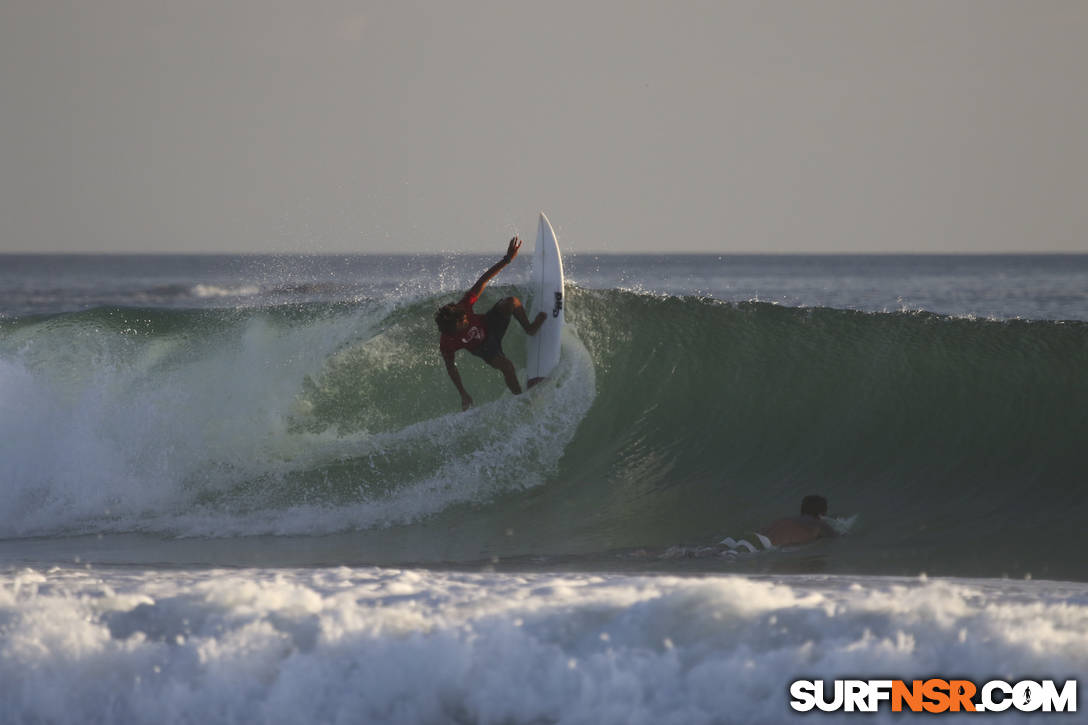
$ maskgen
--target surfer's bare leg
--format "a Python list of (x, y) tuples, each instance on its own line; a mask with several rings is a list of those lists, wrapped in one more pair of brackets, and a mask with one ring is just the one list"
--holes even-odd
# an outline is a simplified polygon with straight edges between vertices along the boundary
[(540, 312), (533, 322), (529, 321), (523, 304), (518, 297), (512, 296), (504, 299), (499, 303), (502, 307), (503, 311), (513, 316), (521, 325), (527, 334), (531, 336), (535, 335), (547, 317), (546, 313)]
[(488, 364), (502, 372), (507, 385), (513, 394), (518, 395), (522, 392), (513, 363), (503, 355), (495, 355), (487, 361)]
[(536, 318), (526, 329), (527, 334), (533, 336), (537, 333), (544, 322), (547, 318), (547, 314), (543, 311), (538, 313)]

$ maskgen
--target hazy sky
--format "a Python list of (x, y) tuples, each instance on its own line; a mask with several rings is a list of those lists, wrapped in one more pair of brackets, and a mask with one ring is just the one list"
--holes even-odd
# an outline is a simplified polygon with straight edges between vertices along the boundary
[(578, 252), (929, 252), (1088, 251), (1088, 2), (999, 0), (730, 2), (538, 1), (379, 2), (247, 0), (0, 0), (0, 251), (273, 252), (502, 251), (510, 234), (534, 235), (538, 210), (547, 210), (565, 247)]

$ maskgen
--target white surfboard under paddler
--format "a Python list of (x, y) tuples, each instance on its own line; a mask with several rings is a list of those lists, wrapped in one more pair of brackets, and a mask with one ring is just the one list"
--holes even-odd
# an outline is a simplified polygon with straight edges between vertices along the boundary
[(536, 335), (528, 338), (527, 359), (527, 389), (548, 378), (560, 359), (561, 335), (565, 319), (564, 280), (562, 260), (554, 230), (543, 211), (539, 219), (538, 233), (534, 250), (530, 283), (531, 301), (529, 319), (533, 321), (541, 310), (549, 316)]

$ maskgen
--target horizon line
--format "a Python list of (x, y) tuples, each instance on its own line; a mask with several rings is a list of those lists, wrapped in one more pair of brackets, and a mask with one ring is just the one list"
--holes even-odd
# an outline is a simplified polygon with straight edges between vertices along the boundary
[[(1088, 256), (1088, 251), (934, 251), (818, 251), (755, 252), (749, 251), (634, 251), (630, 252), (565, 250), (565, 256), (677, 256), (726, 257), (849, 256), (889, 257), (894, 256), (971, 257), (998, 256)], [(292, 256), (305, 257), (344, 257), (378, 256), (395, 257), (438, 256), (496, 256), (497, 253), (478, 251), (452, 251), (448, 250), (408, 252), (322, 251), (312, 252), (290, 251), (127, 251), (85, 251), (0, 251), (0, 257), (64, 257), (126, 256), (227, 257)]]

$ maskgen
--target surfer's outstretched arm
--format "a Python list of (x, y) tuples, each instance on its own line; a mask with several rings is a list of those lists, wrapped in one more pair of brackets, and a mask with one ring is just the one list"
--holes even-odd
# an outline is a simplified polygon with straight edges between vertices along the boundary
[(473, 298), (478, 298), (490, 280), (494, 277), (507, 265), (516, 257), (522, 243), (520, 239), (516, 236), (509, 241), (507, 253), (501, 260), (486, 271), (478, 280), (469, 291), (469, 296)]
[(453, 353), (443, 353), (446, 369), (451, 380), (461, 395), (463, 412), (473, 405), (473, 401), (464, 387), (458, 370), (455, 364)]

